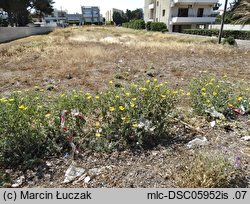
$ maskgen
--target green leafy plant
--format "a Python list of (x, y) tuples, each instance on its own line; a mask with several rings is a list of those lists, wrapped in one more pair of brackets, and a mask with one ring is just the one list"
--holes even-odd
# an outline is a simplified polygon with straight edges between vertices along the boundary
[(249, 99), (248, 94), (249, 92), (247, 88), (245, 90), (238, 86), (238, 87), (234, 84), (228, 81), (226, 77), (220, 79), (214, 76), (205, 75), (198, 78), (193, 79), (190, 84), (189, 87), (191, 98), (192, 105), (194, 109), (198, 114), (205, 115), (212, 115), (208, 113), (214, 110), (220, 113), (224, 114), (225, 117), (230, 118), (235, 117), (236, 113), (249, 112)]
[(234, 45), (236, 44), (236, 42), (234, 38), (235, 37), (229, 36), (231, 37), (228, 37), (224, 39), (223, 40), (223, 44)]

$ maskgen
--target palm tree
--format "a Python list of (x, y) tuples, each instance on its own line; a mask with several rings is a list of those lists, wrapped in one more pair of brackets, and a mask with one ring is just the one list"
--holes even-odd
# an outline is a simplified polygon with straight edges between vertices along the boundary
[(237, 7), (235, 8), (233, 18), (236, 19), (236, 23), (243, 24), (250, 24), (250, 0), (239, 0), (239, 3)]

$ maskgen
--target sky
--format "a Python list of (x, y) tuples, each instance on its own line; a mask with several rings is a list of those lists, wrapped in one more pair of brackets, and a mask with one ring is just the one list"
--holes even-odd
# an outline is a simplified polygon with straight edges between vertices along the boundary
[[(81, 13), (81, 6), (99, 6), (102, 14), (105, 14), (106, 11), (112, 9), (110, 8), (115, 8), (120, 9), (125, 11), (127, 9), (133, 10), (137, 8), (144, 8), (144, 0), (54, 0), (55, 4), (54, 3), (54, 8), (66, 10), (70, 13)], [(219, 2), (224, 4), (225, 0), (219, 0)], [(232, 2), (234, 0), (229, 0), (229, 2)], [(222, 6), (220, 9), (221, 9), (224, 7)]]

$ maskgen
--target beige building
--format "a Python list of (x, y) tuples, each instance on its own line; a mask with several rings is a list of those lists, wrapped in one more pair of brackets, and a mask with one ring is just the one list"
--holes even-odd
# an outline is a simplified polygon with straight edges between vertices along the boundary
[(118, 12), (122, 14), (123, 12), (123, 11), (118, 9), (112, 8), (112, 9), (107, 11), (105, 15), (106, 22), (107, 21), (113, 21), (113, 14), (114, 12)]
[(144, 15), (144, 19), (147, 23), (148, 21), (157, 22), (162, 22), (166, 23), (168, 28), (170, 32), (182, 32), (183, 29), (196, 28), (202, 27), (207, 28), (211, 24), (215, 23), (215, 15), (213, 11), (213, 7), (218, 3), (218, 0), (145, 0)]

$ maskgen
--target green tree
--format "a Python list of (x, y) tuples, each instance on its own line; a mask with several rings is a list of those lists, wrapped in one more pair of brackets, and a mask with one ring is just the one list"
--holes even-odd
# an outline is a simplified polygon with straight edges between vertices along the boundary
[(113, 21), (114, 21), (116, 25), (120, 25), (125, 22), (127, 22), (127, 18), (125, 14), (122, 12), (123, 13), (117, 12), (115, 11), (113, 14)]
[(250, 0), (238, 0), (238, 3), (235, 9), (234, 10), (233, 19), (237, 20), (235, 22), (235, 23), (246, 24), (250, 24)]
[(55, 3), (51, 0), (0, 0), (0, 8), (1, 8), (8, 13), (8, 19), (11, 26), (14, 26), (14, 22), (17, 26), (24, 26), (29, 23), (29, 18), (30, 10), (34, 9), (35, 10), (45, 14), (49, 14), (53, 11), (52, 4)]

